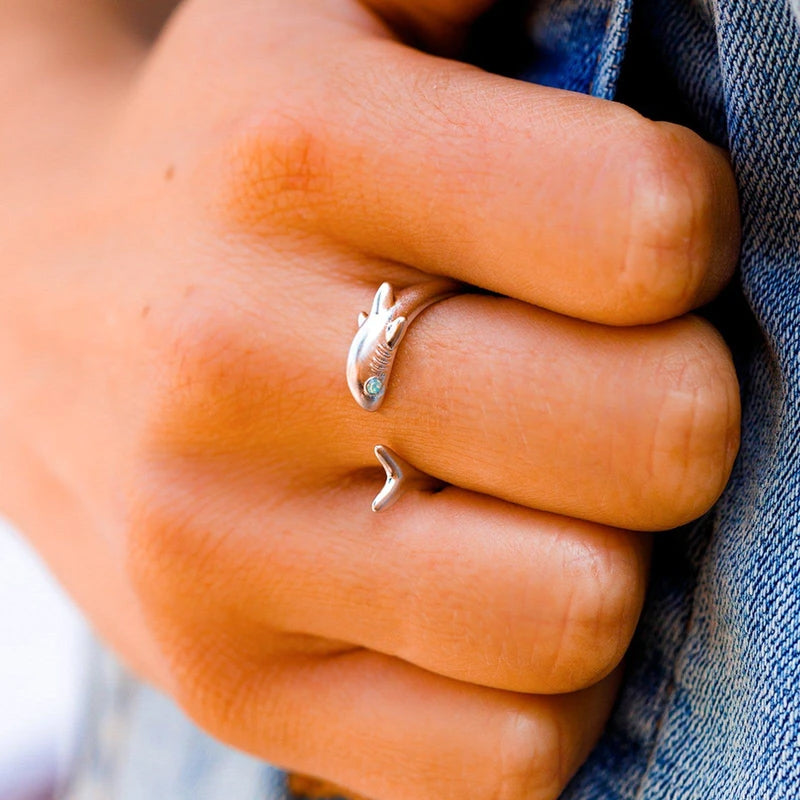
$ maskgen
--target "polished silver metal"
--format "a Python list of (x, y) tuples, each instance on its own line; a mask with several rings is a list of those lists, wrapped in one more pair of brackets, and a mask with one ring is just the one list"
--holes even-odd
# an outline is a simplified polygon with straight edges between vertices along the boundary
[(386, 481), (384, 486), (372, 503), (372, 510), (377, 513), (386, 510), (394, 504), (404, 493), (413, 488), (422, 491), (435, 491), (446, 487), (446, 483), (430, 476), (414, 467), (392, 450), (384, 445), (377, 445), (374, 449), (375, 454), (386, 473)]
[(406, 289), (396, 294), (390, 283), (383, 283), (376, 293), (370, 313), (360, 312), (358, 319), (358, 328), (349, 351), (347, 363), (347, 382), (353, 396), (362, 408), (368, 411), (377, 411), (384, 399), (397, 349), (412, 321), (423, 311), (435, 303), (463, 292), (463, 285), (448, 279), (435, 279)]

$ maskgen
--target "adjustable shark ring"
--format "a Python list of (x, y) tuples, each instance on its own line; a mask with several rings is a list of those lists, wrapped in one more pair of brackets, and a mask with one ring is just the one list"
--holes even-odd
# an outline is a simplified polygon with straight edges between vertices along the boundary
[(463, 292), (463, 285), (448, 279), (435, 279), (406, 289), (396, 294), (390, 284), (384, 282), (378, 290), (369, 313), (361, 312), (358, 318), (358, 330), (350, 347), (347, 363), (347, 382), (353, 396), (362, 408), (368, 411), (375, 411), (382, 405), (397, 350), (411, 322), (423, 311), (433, 304)]
[(388, 509), (407, 491), (412, 488), (422, 491), (434, 492), (445, 487), (446, 483), (430, 476), (414, 467), (389, 448), (383, 445), (376, 445), (374, 451), (376, 456), (386, 473), (386, 481), (384, 486), (372, 503), (372, 510), (377, 513)]

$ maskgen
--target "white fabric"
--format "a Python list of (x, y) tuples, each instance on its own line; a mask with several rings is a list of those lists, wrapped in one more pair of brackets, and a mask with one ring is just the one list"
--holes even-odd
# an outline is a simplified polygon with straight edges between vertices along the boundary
[(46, 798), (69, 759), (77, 728), (82, 653), (86, 636), (83, 624), (77, 612), (31, 550), (9, 526), (0, 519), (0, 800), (38, 800)]

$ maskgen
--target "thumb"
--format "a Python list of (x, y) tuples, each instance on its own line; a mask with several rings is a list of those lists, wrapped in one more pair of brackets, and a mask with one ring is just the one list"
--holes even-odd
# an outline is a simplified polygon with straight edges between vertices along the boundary
[[(352, 21), (358, 18), (358, 10), (370, 12), (398, 38), (410, 44), (418, 44), (425, 48), (440, 51), (451, 51), (461, 43), (470, 26), (482, 14), (498, 3), (498, 0), (331, 0), (311, 3), (295, 0), (289, 5), (302, 14), (303, 9), (323, 17), (348, 17)], [(280, 16), (287, 4), (244, 0), (188, 0), (182, 5), (194, 7), (202, 13), (210, 13), (215, 8), (229, 20), (241, 13), (260, 15), (268, 25), (269, 17)]]
[(452, 49), (475, 18), (497, 0), (288, 0), (183, 0), (143, 64), (135, 89), (150, 101), (162, 95), (163, 107), (159, 117), (164, 128), (173, 120), (186, 122), (193, 110), (202, 109), (205, 116), (233, 119), (239, 110), (249, 109), (315, 78), (314, 69), (323, 57), (335, 62), (346, 58), (356, 45), (367, 40), (398, 39), (439, 51)]
[(479, 16), (496, 4), (498, 0), (362, 0), (362, 4), (370, 9), (386, 22), (396, 35), (410, 43), (419, 43), (434, 50), (450, 51), (459, 46), (469, 27)]

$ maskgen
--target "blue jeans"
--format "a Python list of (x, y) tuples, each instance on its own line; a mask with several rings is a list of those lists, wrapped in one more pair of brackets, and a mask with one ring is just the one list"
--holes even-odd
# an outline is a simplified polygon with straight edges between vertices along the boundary
[[(736, 357), (743, 391), (743, 443), (731, 483), (713, 512), (694, 526), (658, 537), (648, 602), (629, 657), (627, 675), (617, 707), (600, 744), (563, 796), (571, 800), (752, 800), (800, 798), (800, 354), (800, 28), (791, 10), (792, 0), (547, 0), (537, 3), (529, 28), (528, 62), (521, 75), (529, 80), (624, 101), (652, 116), (684, 123), (731, 151), (741, 193), (744, 232), (740, 282), (708, 312), (726, 334)], [(167, 700), (130, 680), (108, 656), (98, 658), (84, 754), (67, 798), (74, 800), (278, 800), (290, 797), (281, 772), (218, 745), (193, 728)]]

